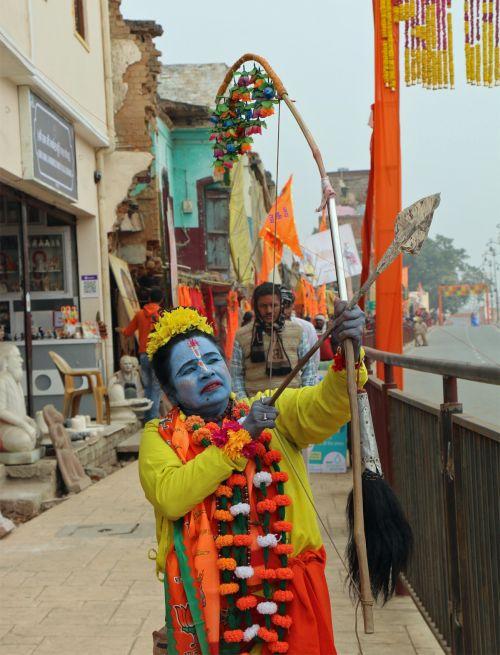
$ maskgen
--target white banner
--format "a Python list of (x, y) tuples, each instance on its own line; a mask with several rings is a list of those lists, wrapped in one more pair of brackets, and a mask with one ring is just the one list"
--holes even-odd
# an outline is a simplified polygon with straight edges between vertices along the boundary
[[(336, 281), (333, 253), (330, 231), (326, 230), (312, 235), (305, 240), (301, 245), (304, 257), (301, 263), (301, 272), (313, 277), (312, 282), (314, 286), (318, 286)], [(340, 226), (340, 236), (346, 277), (352, 277), (361, 274), (362, 267), (351, 225), (345, 224)]]

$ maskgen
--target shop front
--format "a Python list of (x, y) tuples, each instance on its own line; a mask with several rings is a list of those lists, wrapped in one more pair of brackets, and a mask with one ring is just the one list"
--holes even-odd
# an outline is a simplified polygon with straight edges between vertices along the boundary
[[(96, 322), (81, 321), (83, 296), (98, 295), (97, 276), (85, 275), (79, 278), (77, 236), (78, 217), (0, 183), (0, 319), (5, 339), (13, 341), (23, 352), (26, 372), (24, 388), (31, 414), (50, 402), (61, 408), (64, 390), (60, 376), (49, 354), (54, 351), (75, 368), (99, 367), (101, 358), (101, 346)], [(92, 406), (82, 404), (82, 411), (91, 412)]]

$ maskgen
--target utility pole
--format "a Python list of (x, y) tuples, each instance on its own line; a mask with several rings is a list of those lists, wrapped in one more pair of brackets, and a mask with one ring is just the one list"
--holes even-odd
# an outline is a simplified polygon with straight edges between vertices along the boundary
[(498, 278), (497, 271), (498, 271), (496, 259), (497, 253), (496, 249), (496, 245), (491, 239), (487, 245), (491, 257), (492, 281), (494, 285), (495, 295), (495, 299), (496, 323), (498, 323), (500, 318), (499, 313), (499, 299)]

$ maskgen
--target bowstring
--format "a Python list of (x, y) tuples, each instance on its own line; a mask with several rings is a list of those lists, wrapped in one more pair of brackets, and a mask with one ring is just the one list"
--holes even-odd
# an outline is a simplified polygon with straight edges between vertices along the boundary
[(276, 163), (275, 168), (275, 190), (274, 213), (274, 236), (273, 259), (272, 282), (272, 316), (270, 340), (270, 363), (269, 378), (270, 386), (272, 386), (273, 364), (274, 327), (275, 295), (276, 259), (277, 222), (277, 206), (279, 183), (280, 140), (281, 122), (281, 99), (279, 99), (278, 106), (277, 129)]
[[(315, 503), (294, 464), (287, 452), (282, 436), (276, 426), (274, 430), (280, 444), (282, 453), (284, 454), (288, 464), (293, 471), (303, 490), (305, 495), (342, 565), (345, 570), (350, 581), (357, 594), (358, 598), (354, 612), (354, 630), (358, 645), (360, 655), (364, 655), (358, 629), (358, 610), (360, 605), (361, 593), (359, 587), (353, 578), (346, 563), (315, 504)], [(277, 206), (279, 183), (280, 137), (281, 125), (281, 98), (278, 103), (277, 130), (276, 162), (275, 169), (275, 191), (274, 214), (274, 246), (273, 251), (272, 294), (272, 313), (273, 319), (271, 324), (270, 347), (270, 367), (269, 376), (270, 386), (272, 386), (273, 349), (274, 335), (275, 286), (276, 270), (277, 210)]]
[(288, 466), (293, 470), (295, 476), (303, 490), (305, 495), (324, 531), (335, 552), (347, 574), (349, 580), (355, 590), (358, 597), (354, 612), (354, 630), (358, 645), (360, 655), (364, 655), (358, 629), (358, 612), (361, 601), (361, 594), (359, 586), (355, 581), (351, 574), (347, 565), (327, 526), (315, 504), (314, 498), (311, 496), (310, 491), (306, 486), (292, 460), (287, 452), (285, 443), (286, 439), (281, 434), (276, 426), (273, 430), (281, 447), (281, 451), (287, 461)]

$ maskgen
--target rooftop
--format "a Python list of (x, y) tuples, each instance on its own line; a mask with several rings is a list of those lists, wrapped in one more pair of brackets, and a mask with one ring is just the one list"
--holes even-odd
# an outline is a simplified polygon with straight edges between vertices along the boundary
[(215, 104), (215, 95), (228, 69), (227, 65), (223, 63), (209, 63), (207, 64), (184, 64), (164, 65), (158, 79), (158, 94), (161, 100), (208, 108), (213, 108)]

